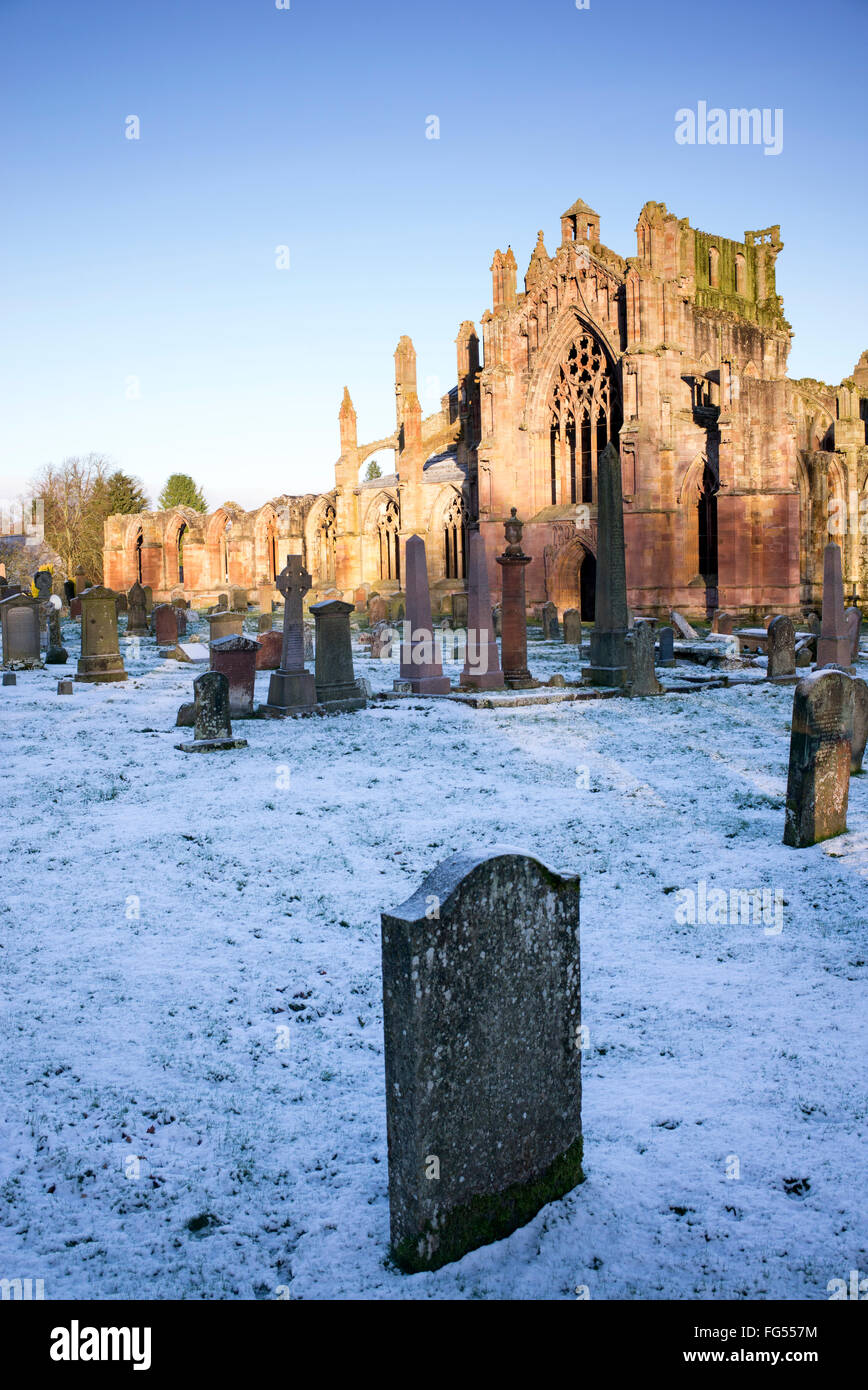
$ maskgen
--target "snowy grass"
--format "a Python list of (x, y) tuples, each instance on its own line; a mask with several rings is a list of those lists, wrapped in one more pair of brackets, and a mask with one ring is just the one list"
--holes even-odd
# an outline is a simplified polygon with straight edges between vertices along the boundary
[[(16, 688), (1, 690), (5, 846), (0, 913), (0, 1035), (5, 1063), (0, 1141), (0, 1277), (45, 1278), (47, 1298), (572, 1298), (580, 1284), (595, 1298), (825, 1298), (827, 1281), (867, 1267), (865, 1212), (868, 778), (852, 779), (848, 836), (803, 852), (781, 844), (792, 688), (746, 686), (639, 701), (609, 700), (477, 712), (449, 701), (379, 700), (365, 711), (329, 719), (237, 722), (249, 749), (193, 759), (175, 751), (174, 716), (200, 669), (161, 661), (146, 639), (126, 684), (53, 693), (63, 667), (19, 674)], [(387, 1262), (388, 1215), (378, 914), (401, 903), (450, 852), (517, 842), (555, 868), (582, 874), (585, 1183), (511, 1236), (431, 1275), (400, 1276)], [(779, 935), (752, 924), (690, 925), (678, 920), (679, 889), (778, 890), (786, 904)], [(531, 638), (530, 666), (538, 676), (577, 675), (575, 650)], [(371, 660), (358, 649), (355, 670), (388, 691), (398, 663)], [(64, 624), (64, 642), (77, 657), (76, 624)]]

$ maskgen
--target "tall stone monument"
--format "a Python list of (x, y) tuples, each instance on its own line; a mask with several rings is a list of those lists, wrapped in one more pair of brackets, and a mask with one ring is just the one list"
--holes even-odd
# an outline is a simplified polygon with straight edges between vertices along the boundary
[(837, 665), (846, 668), (851, 666), (851, 638), (848, 632), (844, 612), (843, 584), (840, 548), (834, 543), (829, 543), (824, 550), (824, 572), (822, 614), (822, 624), (817, 649), (817, 668)]
[(505, 523), (506, 549), (496, 560), (501, 569), (501, 659), (505, 685), (512, 689), (530, 688), (537, 684), (527, 666), (527, 628), (525, 567), (531, 563), (531, 558), (523, 553), (522, 546), (523, 522), (517, 518), (517, 509), (513, 506), (509, 520)]
[(325, 600), (310, 607), (316, 623), (316, 635), (315, 674), (317, 703), (330, 712), (347, 712), (365, 708), (367, 701), (361, 693), (354, 674), (349, 618), (354, 609), (353, 604), (339, 600)]
[(846, 826), (854, 717), (854, 681), (845, 671), (834, 669), (820, 669), (802, 678), (795, 688), (794, 695), (785, 820), (784, 843), (792, 847), (803, 848), (844, 833)]
[(626, 641), (628, 623), (622, 485), (620, 456), (610, 441), (598, 461), (598, 539), (595, 623), (590, 639), (590, 665), (584, 670), (584, 678), (589, 684), (618, 687), (625, 685), (628, 677)]
[(465, 662), (460, 681), (461, 686), (486, 690), (504, 688), (504, 678), (493, 627), (487, 565), (484, 540), (480, 532), (474, 531), (469, 534), (468, 573), (468, 614)]
[(90, 683), (104, 683), (124, 681), (128, 678), (119, 649), (117, 608), (114, 593), (103, 586), (94, 586), (81, 593), (81, 655), (75, 681)]
[(428, 580), (425, 542), (415, 534), (407, 540), (405, 548), (405, 573), (406, 615), (405, 640), (401, 642), (400, 679), (409, 682), (414, 693), (422, 695), (440, 695), (449, 693), (451, 686), (450, 678), (443, 674), (440, 644), (434, 633)]
[(287, 555), (285, 567), (277, 578), (276, 585), (284, 600), (284, 613), (280, 667), (270, 677), (268, 700), (264, 710), (273, 714), (284, 715), (311, 711), (317, 702), (315, 678), (304, 666), (304, 634), (303, 601), (312, 584), (311, 575), (305, 571), (300, 555)]
[(458, 854), (442, 863), (403, 906), (382, 915), (382, 959), (391, 1243), (395, 1260), (404, 1271), (435, 1269), (481, 1245), (504, 1237), (582, 1181), (579, 877), (561, 876), (519, 850), (496, 846), (484, 854)]

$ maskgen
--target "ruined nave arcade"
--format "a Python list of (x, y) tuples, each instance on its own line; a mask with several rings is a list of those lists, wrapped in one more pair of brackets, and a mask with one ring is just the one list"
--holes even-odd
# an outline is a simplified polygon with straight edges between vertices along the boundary
[[(255, 588), (272, 580), (286, 552), (300, 553), (314, 578), (313, 598), (335, 590), (359, 603), (373, 590), (394, 594), (401, 589), (403, 544), (413, 533), (425, 537), (435, 609), (444, 613), (465, 584), (467, 529), (478, 526), (484, 538), (494, 593), (505, 519), (514, 505), (525, 522), (528, 600), (593, 613), (596, 555), (596, 460), (611, 438), (622, 458), (629, 599), (636, 612), (661, 613), (673, 606), (699, 617), (717, 606), (741, 613), (795, 612), (820, 601), (823, 547), (830, 534), (842, 545), (847, 595), (868, 589), (868, 353), (863, 353), (852, 375), (838, 386), (786, 377), (792, 332), (775, 287), (775, 263), (782, 249), (778, 226), (749, 232), (739, 242), (699, 231), (658, 203), (646, 203), (636, 226), (636, 253), (626, 260), (602, 242), (599, 214), (579, 200), (561, 217), (559, 245), (550, 254), (540, 231), (519, 292), (513, 248), (493, 254), (491, 304), (481, 318), (481, 340), (472, 321), (461, 323), (457, 338), (456, 383), (431, 416), (421, 414), (413, 343), (404, 336), (395, 353), (395, 422), (392, 434), (360, 443), (352, 400), (346, 388), (339, 413), (341, 451), (330, 493), (275, 497), (253, 512), (228, 503), (206, 516), (184, 508), (108, 519), (105, 540), (105, 582), (119, 590), (140, 579), (160, 597), (181, 589), (191, 599), (209, 599), (228, 586)], [(394, 472), (363, 482), (370, 459), (394, 455)]]

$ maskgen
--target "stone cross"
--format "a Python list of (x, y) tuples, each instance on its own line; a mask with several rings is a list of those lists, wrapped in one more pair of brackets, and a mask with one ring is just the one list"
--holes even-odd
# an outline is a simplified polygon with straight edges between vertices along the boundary
[(382, 918), (382, 960), (391, 1243), (395, 1262), (406, 1271), (435, 1269), (486, 1243), (503, 1238), (582, 1181), (579, 877), (558, 875), (522, 851), (496, 846), (481, 854), (458, 854), (441, 863), (409, 900)]
[(786, 804), (784, 843), (795, 848), (807, 847), (846, 832), (852, 739), (854, 730), (854, 679), (841, 669), (821, 669), (801, 679), (795, 687)]
[(626, 638), (628, 619), (621, 464), (618, 451), (610, 440), (598, 461), (598, 543), (595, 611), (595, 623), (590, 640), (590, 665), (585, 669), (584, 677), (590, 684), (620, 687), (627, 682), (627, 661)]
[(772, 618), (768, 626), (767, 649), (768, 662), (767, 671), (767, 679), (771, 681), (786, 681), (794, 676), (796, 669), (795, 646), (795, 629), (792, 621), (786, 614)]
[(303, 612), (303, 599), (312, 587), (312, 576), (304, 570), (301, 557), (297, 555), (287, 555), (286, 565), (276, 579), (276, 587), (284, 599), (283, 644), (282, 648), (281, 669), (286, 672), (304, 671)]
[(822, 623), (817, 652), (817, 668), (836, 665), (847, 668), (851, 665), (851, 638), (847, 630), (844, 613), (843, 583), (840, 548), (834, 543), (829, 543), (824, 549), (824, 567)]

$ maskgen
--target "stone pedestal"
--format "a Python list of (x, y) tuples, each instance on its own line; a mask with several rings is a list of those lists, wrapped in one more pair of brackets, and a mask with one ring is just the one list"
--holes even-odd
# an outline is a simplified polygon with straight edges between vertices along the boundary
[(317, 702), (330, 712), (347, 712), (366, 708), (366, 698), (360, 694), (354, 675), (349, 617), (354, 610), (352, 604), (339, 600), (327, 600), (311, 606), (316, 625), (315, 685)]
[(532, 559), (521, 550), (523, 524), (517, 517), (516, 508), (512, 508), (510, 520), (505, 523), (506, 551), (495, 559), (501, 570), (501, 661), (505, 685), (512, 689), (530, 688), (537, 684), (527, 666), (527, 629), (525, 579), (525, 569)]
[(78, 663), (78, 672), (75, 678), (77, 682), (102, 683), (125, 681), (128, 677), (119, 649), (117, 609), (113, 592), (102, 586), (94, 586), (80, 595), (82, 608), (81, 629), (81, 657)]

